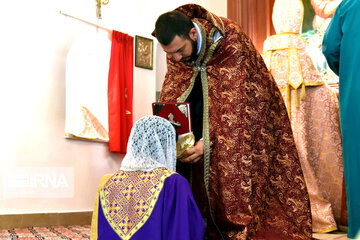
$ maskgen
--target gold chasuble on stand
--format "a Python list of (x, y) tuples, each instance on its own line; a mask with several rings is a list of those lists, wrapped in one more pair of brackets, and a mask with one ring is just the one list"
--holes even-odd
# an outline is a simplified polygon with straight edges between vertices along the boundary
[[(310, 205), (308, 195), (290, 124), (282, 97), (261, 56), (257, 51), (248, 36), (231, 20), (214, 15), (198, 5), (188, 4), (175, 9), (183, 13), (199, 26), (202, 37), (201, 50), (197, 59), (192, 63), (177, 62), (168, 55), (167, 62), (167, 70), (160, 97), (160, 102), (183, 102), (199, 85), (195, 84), (200, 79), (203, 99), (203, 110), (200, 114), (202, 119), (202, 134), (204, 145), (204, 159), (192, 165), (192, 184), (194, 197), (207, 222), (208, 240), (232, 239), (236, 240), (257, 239), (295, 240), (312, 239)], [(213, 36), (216, 31), (223, 37), (215, 41)]]
[(343, 172), (342, 149), (339, 114), (339, 105), (337, 93), (323, 81), (307, 52), (308, 42), (300, 36), (304, 10), (302, 2), (298, 0), (275, 0), (273, 15), (273, 22), (277, 34), (268, 38), (264, 43), (264, 59), (280, 90), (285, 101), (302, 167), (311, 203), (312, 221), (312, 231), (317, 232), (329, 232), (337, 229), (341, 213), (341, 200), (343, 180)]

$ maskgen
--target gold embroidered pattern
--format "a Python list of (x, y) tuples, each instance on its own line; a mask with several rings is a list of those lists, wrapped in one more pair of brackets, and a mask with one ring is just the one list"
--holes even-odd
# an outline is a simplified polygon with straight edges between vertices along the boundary
[(146, 222), (150, 216), (154, 208), (160, 193), (163, 187), (165, 179), (175, 173), (167, 168), (158, 168), (148, 172), (136, 171), (132, 172), (119, 170), (105, 185), (100, 191), (100, 199), (104, 214), (107, 220), (116, 233), (124, 240), (130, 239)]
[(281, 92), (285, 92), (286, 98), (286, 105), (289, 116), (291, 111), (291, 102), (290, 100), (291, 90), (295, 90), (295, 107), (299, 108), (299, 104), (296, 90), (301, 86), (301, 100), (305, 101), (306, 89), (307, 86), (320, 86), (324, 84), (324, 81), (318, 73), (310, 57), (307, 55), (306, 48), (308, 44), (304, 38), (294, 34), (285, 33), (272, 36), (265, 40), (264, 45), (264, 61), (274, 77)]
[[(304, 12), (304, 8), (303, 4), (301, 0), (276, 0), (274, 4), (272, 18), (274, 26), (276, 33), (285, 32), (291, 32), (300, 33), (301, 31), (303, 20)], [(286, 11), (283, 10), (286, 9)]]

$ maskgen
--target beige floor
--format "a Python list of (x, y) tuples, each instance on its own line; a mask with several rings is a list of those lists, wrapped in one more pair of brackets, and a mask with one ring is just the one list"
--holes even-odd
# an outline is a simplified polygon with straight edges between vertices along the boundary
[(317, 233), (313, 234), (313, 236), (314, 238), (324, 240), (322, 239), (329, 240), (348, 240), (347, 235), (345, 232), (330, 232), (332, 233), (321, 234)]

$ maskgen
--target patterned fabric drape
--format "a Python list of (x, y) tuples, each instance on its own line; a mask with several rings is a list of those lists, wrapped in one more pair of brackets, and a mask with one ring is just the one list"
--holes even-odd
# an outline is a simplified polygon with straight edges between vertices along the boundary
[(303, 15), (303, 6), (300, 0), (275, 0), (273, 20), (277, 34), (267, 38), (264, 43), (265, 61), (281, 92), (286, 104), (291, 122), (294, 137), (311, 203), (312, 227), (312, 232), (330, 232), (336, 230), (340, 218), (343, 172), (342, 148), (339, 113), (339, 104), (337, 94), (326, 84), (317, 70), (309, 55), (308, 42), (300, 36), (301, 26)]
[(128, 139), (133, 123), (133, 113), (132, 109), (133, 95), (133, 46), (134, 38), (121, 32), (113, 31), (112, 36), (112, 43), (108, 83), (108, 99), (109, 121), (109, 150), (112, 152), (116, 152), (125, 153)]

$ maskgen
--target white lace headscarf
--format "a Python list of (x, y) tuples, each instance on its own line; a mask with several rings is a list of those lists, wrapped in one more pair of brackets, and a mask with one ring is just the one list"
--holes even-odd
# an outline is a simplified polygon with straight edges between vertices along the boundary
[(120, 170), (129, 171), (150, 171), (159, 167), (166, 167), (173, 171), (176, 171), (176, 137), (174, 128), (170, 122), (163, 118), (155, 116), (147, 116), (138, 120), (134, 125), (131, 131), (127, 147), (127, 152), (121, 164)]

